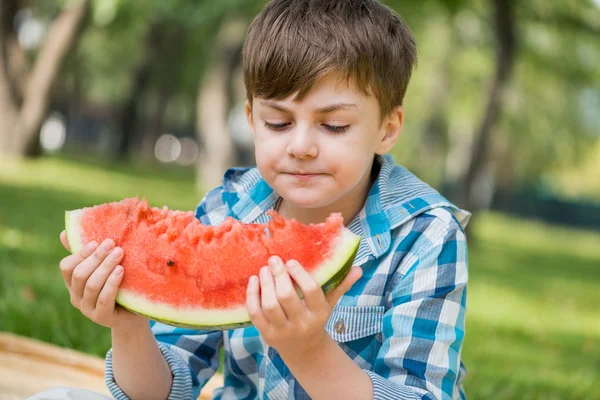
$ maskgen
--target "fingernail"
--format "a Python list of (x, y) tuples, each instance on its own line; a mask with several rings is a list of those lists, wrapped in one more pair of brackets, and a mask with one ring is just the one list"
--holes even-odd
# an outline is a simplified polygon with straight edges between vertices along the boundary
[(258, 282), (258, 277), (257, 277), (253, 275), (249, 279), (249, 284), (253, 286), (257, 286), (256, 285)]
[(120, 276), (123, 272), (123, 267), (119, 265), (119, 266), (116, 267), (113, 272), (116, 277)]
[(283, 266), (282, 268), (281, 262), (277, 261), (278, 262), (270, 263), (270, 267), (271, 271), (275, 276), (283, 271)]
[(118, 259), (122, 254), (122, 249), (118, 247), (116, 247), (112, 252), (111, 256), (115, 259)]
[(86, 245), (86, 249), (89, 253), (90, 252), (94, 251), (97, 247), (98, 245), (96, 241), (92, 241)]
[(268, 267), (262, 267), (260, 271), (260, 275), (264, 278), (266, 278), (270, 273)]
[(108, 239), (104, 241), (103, 245), (103, 249), (106, 251), (110, 251), (113, 247), (113, 241), (109, 239)]
[(268, 264), (271, 266), (278, 264), (280, 264), (282, 262), (280, 258), (277, 256), (271, 256), (268, 261)]

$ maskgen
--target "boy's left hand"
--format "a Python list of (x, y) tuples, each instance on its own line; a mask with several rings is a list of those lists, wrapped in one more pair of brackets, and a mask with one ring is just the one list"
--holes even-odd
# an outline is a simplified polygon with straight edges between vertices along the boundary
[[(269, 259), (269, 267), (263, 267), (260, 272), (260, 279), (253, 275), (250, 279), (247, 290), (247, 308), (251, 321), (264, 338), (268, 345), (276, 349), (283, 358), (299, 359), (312, 356), (326, 341), (328, 335), (324, 328), (337, 301), (362, 275), (362, 271), (360, 267), (353, 266), (340, 285), (329, 293), (325, 295), (317, 281), (295, 260), (290, 260), (285, 265), (279, 257), (274, 256)], [(304, 295), (304, 299), (300, 300), (292, 282), (297, 284)]]

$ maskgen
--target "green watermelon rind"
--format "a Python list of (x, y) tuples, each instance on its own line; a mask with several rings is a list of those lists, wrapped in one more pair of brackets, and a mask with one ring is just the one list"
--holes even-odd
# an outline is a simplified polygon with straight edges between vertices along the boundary
[[(205, 330), (228, 330), (251, 326), (245, 303), (234, 309), (200, 309), (178, 310), (167, 304), (158, 304), (128, 290), (120, 289), (117, 295), (116, 302), (124, 308), (136, 314), (144, 316), (155, 321), (178, 327)], [(326, 294), (339, 285), (351, 268), (360, 243), (360, 237), (354, 234), (346, 228), (342, 228), (342, 233), (334, 246), (333, 256), (314, 269), (313, 276), (321, 285)], [(85, 209), (69, 211), (65, 212), (65, 222), (68, 242), (72, 253), (78, 253), (83, 246), (79, 224), (80, 216), (84, 213)], [(204, 321), (200, 324), (196, 321)]]

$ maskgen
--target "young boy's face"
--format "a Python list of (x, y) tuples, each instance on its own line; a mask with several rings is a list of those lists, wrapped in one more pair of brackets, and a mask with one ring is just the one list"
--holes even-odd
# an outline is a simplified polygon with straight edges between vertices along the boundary
[(294, 94), (283, 100), (270, 100), (254, 97), (252, 107), (246, 102), (246, 113), (253, 133), (257, 166), (263, 178), (287, 202), (298, 208), (316, 208), (333, 207), (341, 210), (357, 200), (362, 202), (370, 184), (370, 173), (374, 156), (389, 151), (399, 135), (403, 121), (403, 112), (401, 106), (382, 121), (377, 97), (364, 95), (354, 83), (339, 79), (339, 75), (332, 73), (319, 80), (300, 102), (294, 102)]

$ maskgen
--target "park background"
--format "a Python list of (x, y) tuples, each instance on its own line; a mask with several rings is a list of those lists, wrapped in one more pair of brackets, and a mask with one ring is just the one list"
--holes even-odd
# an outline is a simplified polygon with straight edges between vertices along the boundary
[[(397, 161), (475, 215), (469, 228), (470, 278), (466, 334), (463, 355), (468, 371), (465, 387), (470, 399), (600, 399), (600, 48), (600, 0), (389, 0), (384, 3), (397, 10), (414, 30), (419, 50), (419, 63), (404, 100), (407, 118), (403, 134), (393, 153)], [(110, 331), (93, 324), (71, 306), (57, 264), (66, 254), (58, 239), (67, 210), (137, 195), (146, 196), (152, 205), (192, 210), (207, 190), (218, 184), (222, 172), (231, 165), (253, 165), (252, 145), (243, 113), (244, 90), (240, 69), (240, 49), (249, 22), (265, 3), (257, 0), (43, 0), (0, 0), (0, 330), (103, 357), (110, 345)]]

